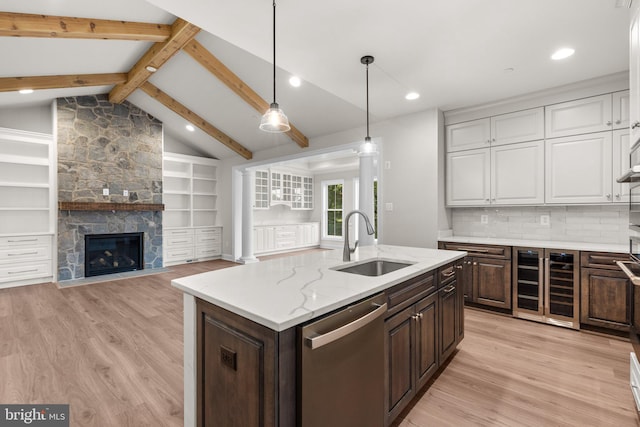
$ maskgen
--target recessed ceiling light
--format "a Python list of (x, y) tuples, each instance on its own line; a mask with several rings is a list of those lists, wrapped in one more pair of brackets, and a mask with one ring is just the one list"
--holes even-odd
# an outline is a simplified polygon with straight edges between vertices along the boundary
[(515, 69), (512, 67), (507, 67), (509, 68), (505, 68), (503, 71), (506, 73), (510, 73), (514, 72)]
[(561, 60), (569, 57), (573, 55), (575, 51), (573, 48), (561, 48), (556, 51), (555, 51), (551, 57), (551, 59), (556, 60)]
[(405, 97), (406, 100), (414, 100), (419, 98), (420, 96), (420, 94), (416, 92), (410, 92), (406, 94)]
[(300, 87), (301, 85), (301, 80), (300, 78), (296, 76), (292, 76), (289, 80), (289, 83), (294, 87)]
[(188, 131), (193, 132), (195, 131), (195, 127), (193, 125), (189, 124), (188, 124), (185, 126)]
[(145, 67), (146, 70), (152, 73), (155, 73), (157, 70), (157, 68), (151, 65), (149, 65)]
[(23, 89), (19, 90), (19, 93), (22, 94), (30, 94), (34, 92), (34, 90), (32, 89)]

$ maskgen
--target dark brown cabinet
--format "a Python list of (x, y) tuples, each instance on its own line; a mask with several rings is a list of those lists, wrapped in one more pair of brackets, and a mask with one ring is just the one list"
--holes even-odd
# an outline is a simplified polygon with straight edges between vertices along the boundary
[(464, 301), (502, 309), (506, 311), (512, 310), (511, 269), (511, 247), (491, 245), (478, 245), (462, 243), (440, 242), (439, 247), (442, 249), (462, 251), (466, 251), (468, 255), (463, 262), (461, 278), (464, 295)]
[(629, 331), (631, 320), (631, 301), (632, 284), (628, 278), (615, 264), (616, 260), (628, 261), (628, 255), (624, 254), (585, 252), (582, 252), (581, 257), (582, 264), (581, 275), (581, 301), (580, 320), (581, 324), (607, 328), (622, 331)]
[(426, 297), (391, 317), (385, 323), (387, 357), (385, 381), (387, 391), (385, 405), (386, 420), (385, 425), (390, 424), (411, 400), (419, 389), (427, 382), (436, 371), (438, 366), (438, 294), (434, 292), (430, 296)]
[(197, 299), (197, 376), (199, 380), (197, 386), (197, 425), (201, 427), (248, 426), (295, 426), (295, 336), (293, 328), (279, 333), (203, 301)]
[(385, 372), (385, 412), (386, 416), (385, 425), (389, 425), (436, 372), (443, 362), (449, 358), (464, 335), (463, 295), (458, 289), (458, 281), (462, 274), (463, 265), (462, 260), (439, 268), (437, 275), (422, 276), (391, 288), (388, 292), (388, 301), (394, 302), (389, 311), (391, 315), (385, 322), (387, 356)]

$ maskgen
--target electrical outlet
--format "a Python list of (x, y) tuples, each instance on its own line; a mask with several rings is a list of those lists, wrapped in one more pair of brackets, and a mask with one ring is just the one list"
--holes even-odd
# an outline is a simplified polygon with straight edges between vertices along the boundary
[(481, 215), (481, 224), (488, 224), (488, 215)]
[(393, 203), (385, 203), (385, 211), (389, 212), (393, 211)]
[(548, 215), (541, 215), (540, 218), (540, 225), (546, 226), (550, 225), (550, 216)]
[(103, 196), (108, 196), (109, 194), (109, 189), (107, 188), (103, 188), (102, 192)]
[(389, 161), (385, 161), (385, 169), (389, 170), (390, 168), (391, 170), (391, 162)]
[(127, 190), (123, 190), (123, 195), (124, 197), (128, 197), (129, 195), (129, 191)]

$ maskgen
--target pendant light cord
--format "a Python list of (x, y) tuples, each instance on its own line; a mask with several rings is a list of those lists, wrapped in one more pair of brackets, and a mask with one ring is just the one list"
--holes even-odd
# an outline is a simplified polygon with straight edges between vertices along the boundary
[(370, 140), (369, 131), (369, 65), (367, 62), (366, 67), (366, 109), (367, 115), (366, 120), (367, 134), (365, 140), (366, 141)]
[(276, 4), (275, 0), (273, 2), (273, 92), (274, 90), (273, 97), (273, 103), (276, 104)]

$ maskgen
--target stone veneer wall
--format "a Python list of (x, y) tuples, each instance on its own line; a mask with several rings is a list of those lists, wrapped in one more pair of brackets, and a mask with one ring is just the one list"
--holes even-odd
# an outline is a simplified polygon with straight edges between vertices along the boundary
[[(57, 99), (58, 165), (58, 200), (72, 202), (157, 203), (162, 203), (162, 123), (127, 101), (120, 104), (111, 104), (105, 95), (62, 98)], [(144, 268), (162, 268), (162, 212), (60, 211), (58, 218), (58, 281), (84, 278), (84, 234), (144, 232)], [(110, 196), (102, 196), (103, 188), (109, 188)], [(123, 190), (128, 190), (129, 197), (123, 196)]]

